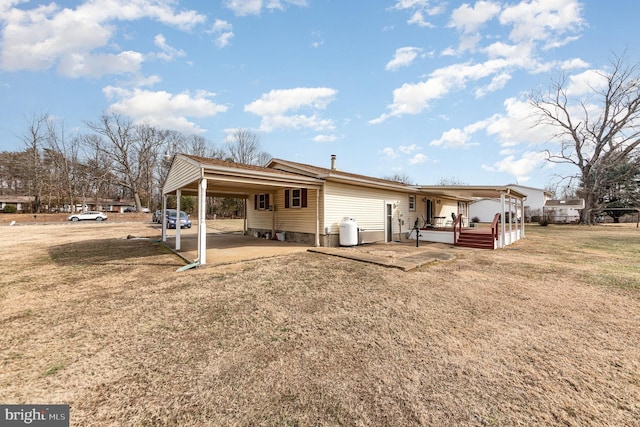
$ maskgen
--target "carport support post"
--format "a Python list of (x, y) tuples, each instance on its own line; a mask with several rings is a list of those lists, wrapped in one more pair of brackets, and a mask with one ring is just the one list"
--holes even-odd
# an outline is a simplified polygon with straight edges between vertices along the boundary
[(180, 214), (181, 210), (181, 205), (180, 201), (181, 197), (181, 191), (179, 188), (176, 192), (176, 225), (175, 250), (180, 252), (181, 248), (181, 238), (180, 240), (181, 235), (180, 230), (181, 232), (181, 218)]
[(202, 178), (198, 187), (198, 257), (200, 265), (205, 265), (206, 263), (206, 201), (207, 179)]
[(162, 242), (166, 242), (167, 238), (166, 210), (167, 202), (167, 195), (163, 193), (162, 202), (161, 222), (162, 238)]

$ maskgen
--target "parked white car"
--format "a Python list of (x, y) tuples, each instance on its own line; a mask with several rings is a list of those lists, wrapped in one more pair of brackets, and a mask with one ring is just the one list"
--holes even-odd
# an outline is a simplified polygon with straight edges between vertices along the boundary
[(67, 220), (75, 222), (83, 220), (89, 220), (102, 221), (108, 219), (107, 215), (102, 212), (96, 211), (88, 211), (86, 212), (76, 213), (69, 216)]

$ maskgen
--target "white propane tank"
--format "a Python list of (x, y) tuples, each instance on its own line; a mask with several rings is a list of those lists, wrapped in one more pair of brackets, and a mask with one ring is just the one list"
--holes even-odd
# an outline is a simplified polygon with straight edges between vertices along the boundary
[(341, 246), (354, 246), (358, 244), (358, 229), (357, 224), (354, 218), (344, 217), (340, 224), (340, 233), (339, 237)]

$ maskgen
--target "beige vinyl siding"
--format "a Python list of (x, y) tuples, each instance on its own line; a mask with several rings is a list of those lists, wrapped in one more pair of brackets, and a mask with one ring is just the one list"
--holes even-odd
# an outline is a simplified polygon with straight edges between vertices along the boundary
[(304, 233), (316, 233), (316, 190), (307, 189), (307, 208), (285, 208), (285, 190), (278, 191), (276, 195), (276, 229)]
[(416, 195), (416, 211), (409, 211), (409, 193), (328, 182), (325, 186), (326, 195), (325, 218), (324, 227), (329, 229), (330, 233), (339, 233), (339, 225), (344, 217), (354, 218), (359, 228), (367, 230), (385, 230), (385, 206), (387, 202), (392, 203), (397, 202), (397, 207), (394, 212), (393, 227), (393, 233), (399, 232), (398, 214), (403, 222), (402, 229), (404, 231), (413, 226), (413, 221), (421, 214), (424, 209), (420, 202), (421, 198)]
[(200, 172), (200, 168), (185, 160), (177, 156), (171, 167), (170, 172), (163, 188), (163, 192), (167, 193), (183, 187), (190, 183), (196, 181), (201, 178)]
[[(285, 208), (285, 190), (283, 189), (269, 194), (269, 203), (274, 206), (274, 211), (262, 210), (264, 211), (254, 209), (254, 198), (252, 194), (249, 198), (247, 215), (249, 228), (270, 229), (274, 227), (276, 231), (285, 231), (315, 234), (316, 230), (316, 190), (310, 189), (307, 190), (307, 208)], [(320, 202), (322, 205), (322, 197), (320, 197)]]

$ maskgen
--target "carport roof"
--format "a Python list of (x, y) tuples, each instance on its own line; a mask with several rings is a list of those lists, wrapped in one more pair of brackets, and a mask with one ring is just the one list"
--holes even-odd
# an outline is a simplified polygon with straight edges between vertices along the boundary
[(285, 187), (320, 188), (323, 180), (294, 173), (263, 167), (236, 163), (215, 159), (183, 154), (177, 154), (173, 158), (170, 170), (163, 188), (163, 194), (175, 194), (177, 190), (181, 190), (184, 195), (196, 195), (198, 191), (198, 182), (203, 178), (207, 178), (207, 195), (211, 196), (232, 197), (244, 198), (251, 194)]
[(473, 186), (456, 185), (452, 186), (417, 186), (420, 190), (431, 195), (455, 198), (465, 197), (470, 199), (479, 198), (495, 198), (501, 194), (510, 195), (516, 198), (522, 199), (526, 198), (526, 194), (520, 192), (509, 186)]

